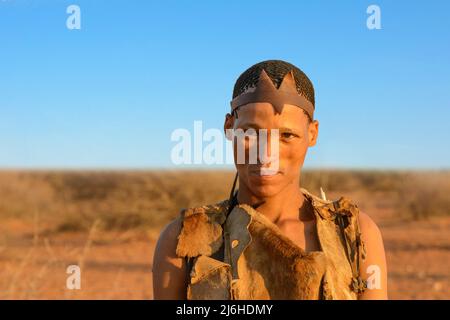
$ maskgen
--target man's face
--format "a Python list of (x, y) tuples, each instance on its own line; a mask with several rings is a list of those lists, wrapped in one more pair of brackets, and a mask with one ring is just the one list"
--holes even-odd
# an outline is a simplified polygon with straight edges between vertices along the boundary
[[(299, 183), (300, 171), (304, 161), (308, 147), (315, 145), (318, 133), (318, 121), (309, 122), (302, 109), (296, 106), (285, 104), (281, 114), (275, 113), (271, 103), (250, 103), (238, 109), (238, 118), (228, 116), (225, 121), (224, 129), (240, 129), (244, 130), (253, 129), (258, 133), (260, 129), (267, 129), (267, 135), (266, 146), (268, 150), (267, 155), (275, 155), (270, 146), (275, 142), (270, 141), (272, 129), (278, 129), (279, 148), (278, 157), (279, 162), (275, 167), (271, 161), (262, 164), (258, 151), (257, 163), (249, 163), (249, 149), (257, 144), (258, 148), (262, 147), (261, 139), (247, 139), (244, 144), (245, 154), (245, 162), (240, 164), (237, 160), (237, 145), (234, 143), (234, 155), (235, 163), (240, 179), (240, 183), (244, 183), (250, 192), (257, 197), (271, 197), (281, 192), (290, 185)], [(278, 169), (268, 174), (260, 169), (270, 167)]]

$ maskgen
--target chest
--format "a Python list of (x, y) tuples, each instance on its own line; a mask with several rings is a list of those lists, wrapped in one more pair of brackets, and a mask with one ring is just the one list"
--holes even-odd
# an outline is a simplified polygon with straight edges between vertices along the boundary
[(280, 221), (276, 224), (283, 234), (296, 244), (299, 247), (307, 252), (320, 251), (321, 249), (319, 238), (317, 230), (316, 219), (304, 222), (299, 220), (290, 219), (292, 220), (284, 220)]

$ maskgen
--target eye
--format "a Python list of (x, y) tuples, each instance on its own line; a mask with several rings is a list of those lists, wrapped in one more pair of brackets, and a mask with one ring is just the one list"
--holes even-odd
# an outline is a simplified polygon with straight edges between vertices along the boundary
[(293, 139), (293, 138), (297, 137), (297, 135), (291, 132), (282, 132), (280, 135), (282, 139), (287, 140)]

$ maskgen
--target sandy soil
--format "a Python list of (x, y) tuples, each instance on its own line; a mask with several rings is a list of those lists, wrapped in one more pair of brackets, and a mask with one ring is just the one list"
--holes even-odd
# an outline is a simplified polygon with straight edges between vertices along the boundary
[[(0, 173), (0, 299), (152, 299), (152, 260), (155, 244), (162, 226), (161, 221), (166, 221), (176, 213), (174, 208), (220, 200), (228, 191), (232, 174), (209, 173), (137, 173), (99, 174), (94, 177), (91, 173), (42, 175), (14, 173)], [(359, 183), (353, 174), (340, 175), (335, 180), (331, 174), (324, 178), (320, 176), (309, 180), (341, 191), (327, 194), (328, 198), (335, 199), (342, 195), (352, 198), (364, 212), (370, 215), (380, 228), (384, 239), (388, 265), (388, 290), (390, 299), (450, 299), (450, 215), (433, 216), (417, 220), (400, 214), (398, 199), (394, 196), (395, 184), (399, 178), (390, 174), (378, 177), (377, 188), (369, 188), (373, 175), (364, 176)], [(434, 206), (422, 207), (428, 210), (450, 210), (445, 205), (449, 179), (443, 178), (438, 188), (432, 185), (431, 192), (420, 192), (416, 194), (401, 191), (408, 198), (426, 195), (425, 204), (437, 199), (434, 190), (443, 190), (443, 205), (433, 201)], [(74, 264), (81, 266), (81, 290), (66, 289), (67, 267)], [(96, 221), (99, 211), (116, 229), (100, 228), (95, 222), (87, 229), (78, 229), (80, 221)], [(127, 224), (131, 218), (144, 217)], [(154, 214), (148, 218), (149, 207)], [(413, 191), (420, 185), (411, 185)], [(384, 192), (369, 191), (378, 188)], [(60, 222), (66, 226), (62, 232)], [(342, 181), (348, 184), (343, 190)], [(179, 185), (190, 186), (182, 189)]]
[[(4, 288), (0, 293), (0, 299), (78, 299), (152, 299), (152, 258), (158, 230), (146, 233), (126, 232), (121, 233), (99, 232), (90, 235), (81, 233), (70, 233), (34, 238), (31, 233), (24, 232), (20, 237), (8, 235), (8, 245), (0, 248), (0, 288)], [(384, 223), (380, 224), (385, 243), (389, 272), (389, 297), (393, 299), (450, 299), (450, 218), (436, 218), (428, 221)], [(82, 265), (81, 290), (66, 290), (66, 267), (72, 264)], [(20, 222), (9, 221), (17, 227)], [(6, 232), (1, 230), (5, 238)], [(2, 230), (7, 225), (3, 223)]]

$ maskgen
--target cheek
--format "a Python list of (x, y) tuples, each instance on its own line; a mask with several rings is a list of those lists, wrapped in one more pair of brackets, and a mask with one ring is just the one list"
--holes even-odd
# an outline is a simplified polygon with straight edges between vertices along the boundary
[(297, 170), (299, 166), (303, 164), (306, 154), (307, 149), (308, 147), (306, 141), (300, 141), (297, 143), (293, 143), (288, 145), (282, 146), (280, 145), (280, 161), (282, 165), (286, 166), (285, 170), (289, 168), (286, 167), (290, 167), (294, 170)]
[[(249, 164), (250, 158), (252, 159), (252, 163), (256, 163), (256, 157), (258, 153), (258, 141), (257, 137), (251, 136), (253, 137), (248, 137), (244, 139), (235, 139), (233, 145), (234, 160), (239, 162), (238, 164)], [(245, 158), (245, 162), (240, 162), (244, 160)]]

